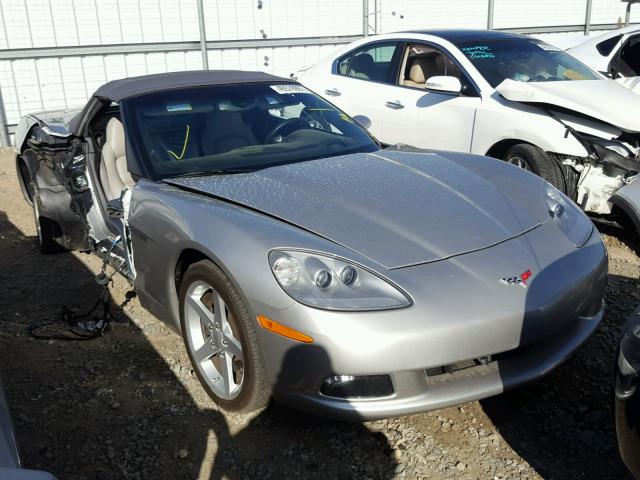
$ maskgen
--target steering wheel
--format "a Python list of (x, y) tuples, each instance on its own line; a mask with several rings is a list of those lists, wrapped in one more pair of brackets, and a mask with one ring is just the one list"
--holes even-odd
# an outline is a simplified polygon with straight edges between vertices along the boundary
[(317, 115), (313, 113), (322, 113), (320, 112), (315, 112), (307, 107), (305, 107), (301, 112), (300, 117), (309, 123), (312, 128), (320, 128), (325, 131), (331, 131), (331, 127), (330, 124), (322, 114)]
[(276, 136), (286, 127), (292, 128), (291, 129), (290, 133), (297, 130), (304, 129), (311, 129), (312, 127), (305, 121), (299, 118), (291, 118), (285, 120), (281, 123), (272, 128), (269, 132), (265, 137), (265, 144), (273, 143)]

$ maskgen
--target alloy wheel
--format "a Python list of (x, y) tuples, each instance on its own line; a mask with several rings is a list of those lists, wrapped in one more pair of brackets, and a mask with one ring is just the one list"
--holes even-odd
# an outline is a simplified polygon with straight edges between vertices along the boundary
[(237, 397), (241, 392), (244, 376), (244, 360), (242, 346), (240, 339), (239, 329), (233, 316), (221, 295), (210, 285), (203, 281), (195, 281), (189, 286), (184, 301), (184, 311), (186, 344), (190, 351), (193, 361), (201, 376), (216, 396), (225, 400), (231, 400)]
[(519, 156), (514, 156), (507, 159), (507, 162), (518, 167), (528, 171), (532, 172), (532, 169), (529, 163), (523, 158)]

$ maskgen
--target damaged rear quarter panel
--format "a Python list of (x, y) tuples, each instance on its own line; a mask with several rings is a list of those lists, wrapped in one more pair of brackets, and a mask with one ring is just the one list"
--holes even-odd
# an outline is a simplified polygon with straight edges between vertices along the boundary
[[(90, 193), (87, 188), (81, 189), (75, 188), (72, 182), (75, 175), (84, 175), (84, 164), (79, 165), (75, 158), (78, 143), (60, 123), (55, 123), (53, 129), (45, 122), (33, 116), (26, 116), (21, 121), (16, 136), (16, 143), (18, 174), (23, 175), (22, 180), (30, 196), (37, 194), (33, 200), (38, 202), (38, 209), (41, 222), (46, 222), (55, 241), (66, 250), (90, 250), (90, 243), (88, 239), (86, 219), (83, 215), (83, 206), (90, 202)], [(20, 161), (26, 166), (27, 173), (20, 170)], [(63, 120), (54, 116), (50, 118), (58, 122)]]

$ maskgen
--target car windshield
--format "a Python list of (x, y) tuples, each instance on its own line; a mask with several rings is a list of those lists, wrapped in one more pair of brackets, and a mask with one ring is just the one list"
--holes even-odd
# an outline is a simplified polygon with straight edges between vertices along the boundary
[(596, 80), (601, 79), (596, 73), (578, 60), (558, 48), (535, 39), (523, 38), (509, 38), (509, 39), (469, 42), (461, 43), (457, 45), (463, 53), (494, 88), (506, 79), (527, 82), (567, 81), (574, 80)]
[(266, 84), (267, 83), (195, 87), (164, 91), (132, 98), (122, 103), (127, 134), (136, 139), (131, 145), (153, 180), (178, 176), (253, 170), (279, 164), (329, 157), (358, 152), (368, 152), (380, 149), (374, 140), (347, 115), (298, 84), (292, 83)]

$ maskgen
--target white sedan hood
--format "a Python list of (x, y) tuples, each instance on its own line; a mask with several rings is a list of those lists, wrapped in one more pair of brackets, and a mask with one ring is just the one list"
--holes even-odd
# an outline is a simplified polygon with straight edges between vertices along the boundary
[(636, 132), (640, 131), (640, 96), (617, 82), (610, 80), (586, 80), (542, 82), (522, 82), (506, 79), (495, 90), (508, 100), (526, 103), (549, 105), (576, 112), (612, 125), (626, 131)]

